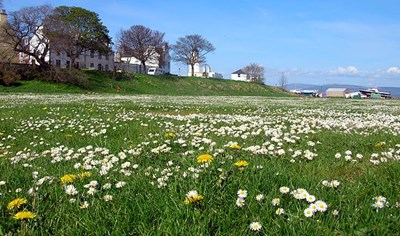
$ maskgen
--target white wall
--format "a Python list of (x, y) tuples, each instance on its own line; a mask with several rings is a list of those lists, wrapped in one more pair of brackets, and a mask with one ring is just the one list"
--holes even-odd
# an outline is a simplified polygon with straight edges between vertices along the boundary
[(250, 81), (247, 79), (247, 75), (245, 74), (231, 74), (231, 80), (242, 81)]

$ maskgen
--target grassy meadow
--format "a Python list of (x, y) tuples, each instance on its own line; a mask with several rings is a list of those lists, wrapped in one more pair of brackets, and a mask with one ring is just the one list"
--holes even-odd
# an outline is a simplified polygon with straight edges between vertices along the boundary
[(157, 96), (153, 95), (126, 96), (121, 93), (112, 95), (70, 94), (58, 95), (0, 94), (0, 235), (397, 235), (400, 228), (400, 105), (399, 100), (355, 100), (302, 98)]

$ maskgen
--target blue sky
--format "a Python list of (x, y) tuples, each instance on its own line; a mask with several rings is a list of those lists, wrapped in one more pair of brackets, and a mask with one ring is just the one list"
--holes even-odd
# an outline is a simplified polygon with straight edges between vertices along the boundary
[[(400, 87), (400, 28), (400, 0), (309, 0), (305, 1), (293, 0), (268, 1), (232, 0), (200, 0), (196, 1), (172, 0), (51, 0), (2, 0), (7, 11), (14, 11), (24, 7), (44, 4), (78, 6), (97, 12), (113, 38), (120, 29), (125, 29), (133, 25), (142, 25), (166, 33), (165, 39), (172, 44), (180, 37), (191, 34), (200, 34), (215, 46), (216, 51), (207, 56), (207, 62), (214, 71), (222, 73), (225, 78), (230, 78), (230, 73), (250, 63), (254, 62), (264, 66), (266, 70), (266, 84), (276, 85), (282, 72), (286, 73), (290, 83), (326, 84), (330, 83), (353, 84), (369, 86), (393, 86)], [(186, 73), (187, 66), (180, 64), (173, 64), (172, 73)]]

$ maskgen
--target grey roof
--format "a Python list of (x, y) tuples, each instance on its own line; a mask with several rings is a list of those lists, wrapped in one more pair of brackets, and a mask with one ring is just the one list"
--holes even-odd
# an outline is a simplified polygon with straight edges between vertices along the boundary
[(327, 91), (334, 92), (342, 92), (348, 90), (347, 88), (329, 88), (325, 91), (329, 92)]
[(247, 74), (241, 69), (238, 70), (232, 73), (233, 74)]

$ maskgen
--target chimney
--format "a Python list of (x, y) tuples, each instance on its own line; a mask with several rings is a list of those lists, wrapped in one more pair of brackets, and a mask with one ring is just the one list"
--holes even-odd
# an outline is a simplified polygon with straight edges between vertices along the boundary
[(2, 9), (0, 12), (0, 24), (2, 24), (6, 22), (7, 20), (7, 14), (5, 9)]

